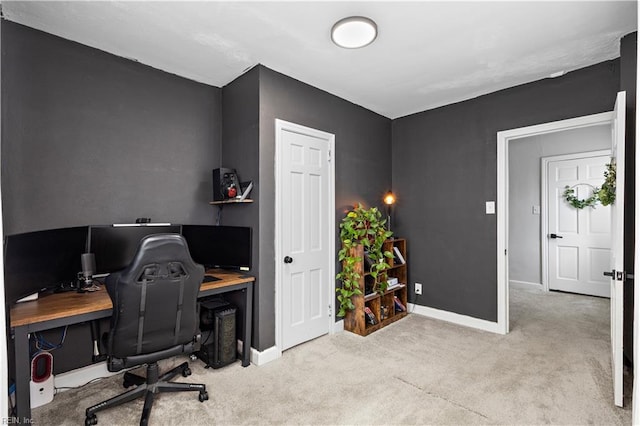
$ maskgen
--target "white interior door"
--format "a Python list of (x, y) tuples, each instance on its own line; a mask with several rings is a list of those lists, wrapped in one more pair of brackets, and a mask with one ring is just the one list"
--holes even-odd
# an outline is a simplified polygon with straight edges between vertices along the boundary
[(570, 205), (563, 195), (567, 186), (573, 189), (578, 199), (585, 199), (591, 196), (595, 188), (603, 183), (606, 166), (611, 160), (608, 153), (600, 151), (596, 153), (587, 153), (557, 157), (562, 159), (548, 162), (547, 179), (548, 232), (547, 237), (548, 251), (548, 281), (550, 289), (603, 297), (610, 297), (610, 280), (601, 273), (609, 268), (611, 243), (611, 207), (599, 205), (578, 209)]
[(280, 345), (283, 350), (328, 333), (333, 315), (332, 305), (334, 299), (330, 297), (335, 286), (333, 252), (335, 231), (334, 226), (335, 209), (333, 203), (331, 152), (334, 136), (327, 133), (277, 120), (276, 124), (277, 166), (277, 186), (279, 193), (277, 197), (279, 224), (276, 235), (280, 243), (277, 252), (276, 266), (281, 283), (279, 296), (281, 341)]
[(616, 165), (616, 197), (612, 207), (612, 239), (611, 262), (608, 271), (612, 271), (610, 282), (611, 286), (611, 333), (612, 367), (614, 390), (614, 401), (616, 406), (623, 406), (623, 287), (625, 278), (624, 265), (624, 187), (625, 165), (624, 159), (625, 153), (625, 118), (626, 92), (618, 92), (614, 110), (614, 118), (612, 128), (612, 159)]

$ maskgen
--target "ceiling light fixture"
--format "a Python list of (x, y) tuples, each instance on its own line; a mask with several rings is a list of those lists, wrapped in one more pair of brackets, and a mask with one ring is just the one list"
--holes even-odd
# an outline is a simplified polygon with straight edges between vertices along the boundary
[(354, 49), (367, 46), (375, 40), (377, 36), (377, 26), (375, 22), (369, 18), (357, 16), (343, 18), (332, 27), (331, 35), (332, 41), (337, 45), (344, 48)]

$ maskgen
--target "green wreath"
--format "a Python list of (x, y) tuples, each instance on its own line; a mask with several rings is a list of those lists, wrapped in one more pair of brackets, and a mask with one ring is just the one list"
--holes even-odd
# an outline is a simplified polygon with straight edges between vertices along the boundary
[(612, 162), (607, 165), (607, 169), (604, 173), (605, 181), (601, 187), (592, 187), (593, 189), (591, 196), (585, 199), (580, 199), (576, 197), (574, 188), (581, 183), (573, 186), (575, 187), (566, 186), (563, 196), (568, 203), (575, 208), (580, 209), (587, 207), (595, 208), (596, 204), (599, 202), (604, 206), (606, 206), (614, 203), (615, 199), (616, 181), (616, 164)]

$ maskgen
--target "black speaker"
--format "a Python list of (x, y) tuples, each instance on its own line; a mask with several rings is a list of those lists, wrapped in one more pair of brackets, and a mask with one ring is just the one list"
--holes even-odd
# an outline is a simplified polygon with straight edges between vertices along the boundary
[(196, 352), (196, 356), (206, 363), (206, 367), (211, 367), (215, 369), (225, 366), (234, 362), (237, 358), (236, 339), (236, 308), (227, 302), (221, 299), (213, 299), (201, 303), (200, 314), (200, 327), (203, 337), (203, 343), (199, 351)]
[(222, 201), (234, 198), (240, 195), (241, 190), (239, 180), (235, 169), (223, 168), (213, 169), (213, 201)]

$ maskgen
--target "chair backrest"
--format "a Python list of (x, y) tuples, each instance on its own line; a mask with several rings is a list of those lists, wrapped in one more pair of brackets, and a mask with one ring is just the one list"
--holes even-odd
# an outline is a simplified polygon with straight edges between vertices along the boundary
[(113, 312), (107, 346), (107, 352), (110, 357), (122, 358), (164, 351), (174, 347), (192, 342), (198, 331), (199, 320), (197, 298), (204, 273), (204, 267), (194, 262), (190, 256), (186, 242), (180, 234), (154, 234), (143, 238), (130, 265), (121, 271), (110, 274), (106, 280), (106, 287), (113, 304)]

